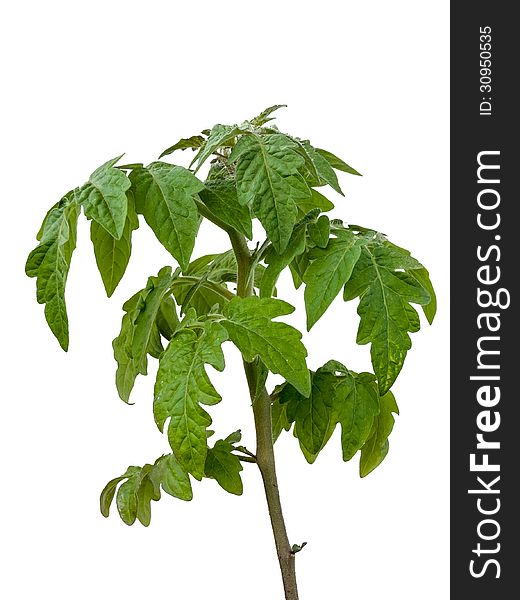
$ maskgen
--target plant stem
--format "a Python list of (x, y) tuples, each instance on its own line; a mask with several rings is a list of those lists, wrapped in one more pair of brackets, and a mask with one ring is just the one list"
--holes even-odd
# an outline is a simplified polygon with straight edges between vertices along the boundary
[(255, 463), (257, 462), (255, 458), (247, 456), (235, 455), (233, 455), (238, 457), (240, 461), (250, 463)]
[[(257, 380), (259, 375), (256, 363), (243, 361), (253, 408), (257, 441), (256, 454), (256, 461), (262, 477), (275, 544), (283, 582), (286, 600), (298, 600), (298, 595), (295, 568), (295, 555), (292, 551), (288, 538), (279, 495), (272, 432), (271, 399), (264, 386), (257, 385)], [(250, 273), (252, 265), (251, 254), (247, 246), (244, 236), (233, 231), (228, 233), (237, 259), (237, 295), (243, 297), (251, 296), (253, 292), (253, 278)]]
[(244, 363), (252, 397), (257, 441), (256, 459), (263, 481), (279, 564), (281, 570), (286, 600), (298, 600), (298, 596), (295, 567), (295, 557), (288, 539), (278, 488), (272, 433), (271, 406), (271, 399), (264, 387), (255, 396), (256, 380), (256, 366), (252, 363)]

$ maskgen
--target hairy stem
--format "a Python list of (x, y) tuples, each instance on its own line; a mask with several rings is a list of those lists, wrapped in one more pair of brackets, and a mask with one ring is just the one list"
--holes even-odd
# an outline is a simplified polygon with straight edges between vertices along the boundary
[[(244, 361), (244, 369), (246, 374), (252, 402), (257, 441), (256, 454), (256, 461), (262, 477), (275, 544), (283, 582), (286, 600), (298, 600), (298, 596), (295, 567), (295, 555), (292, 551), (288, 538), (279, 495), (272, 432), (271, 399), (264, 386), (258, 384), (259, 373), (256, 363), (249, 363)], [(253, 292), (253, 278), (250, 271), (253, 266), (251, 254), (247, 246), (244, 236), (235, 232), (228, 232), (237, 260), (237, 295), (244, 297), (251, 296)]]

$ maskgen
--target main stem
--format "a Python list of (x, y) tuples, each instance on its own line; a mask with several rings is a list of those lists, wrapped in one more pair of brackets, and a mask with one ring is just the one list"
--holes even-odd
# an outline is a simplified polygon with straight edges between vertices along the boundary
[[(272, 433), (271, 400), (264, 386), (256, 384), (259, 376), (257, 364), (253, 363), (243, 362), (252, 402), (255, 423), (257, 443), (256, 450), (256, 459), (263, 481), (276, 549), (284, 586), (286, 600), (298, 600), (298, 594), (295, 567), (295, 555), (292, 551), (287, 534), (278, 488)], [(233, 231), (228, 231), (237, 261), (237, 294), (242, 297), (252, 296), (253, 291), (253, 273), (251, 273), (251, 256), (244, 237)]]

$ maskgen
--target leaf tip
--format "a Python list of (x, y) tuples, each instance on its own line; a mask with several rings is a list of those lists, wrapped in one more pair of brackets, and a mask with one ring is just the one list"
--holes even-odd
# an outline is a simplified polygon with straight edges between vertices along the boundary
[(306, 328), (307, 332), (309, 332), (315, 324), (316, 322), (315, 318), (314, 320), (310, 315), (307, 315)]

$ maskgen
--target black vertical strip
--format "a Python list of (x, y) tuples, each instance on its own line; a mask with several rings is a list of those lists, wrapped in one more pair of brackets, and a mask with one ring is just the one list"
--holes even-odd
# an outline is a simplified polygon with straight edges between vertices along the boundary
[[(520, 391), (515, 379), (520, 378), (520, 347), (517, 342), (520, 331), (518, 316), (518, 280), (520, 276), (520, 195), (519, 191), (520, 169), (518, 101), (517, 88), (519, 50), (515, 2), (451, 2), (451, 434), (451, 597), (495, 600), (515, 598), (518, 592), (520, 503), (515, 491), (520, 481)], [(478, 171), (479, 161), (486, 166)]]

